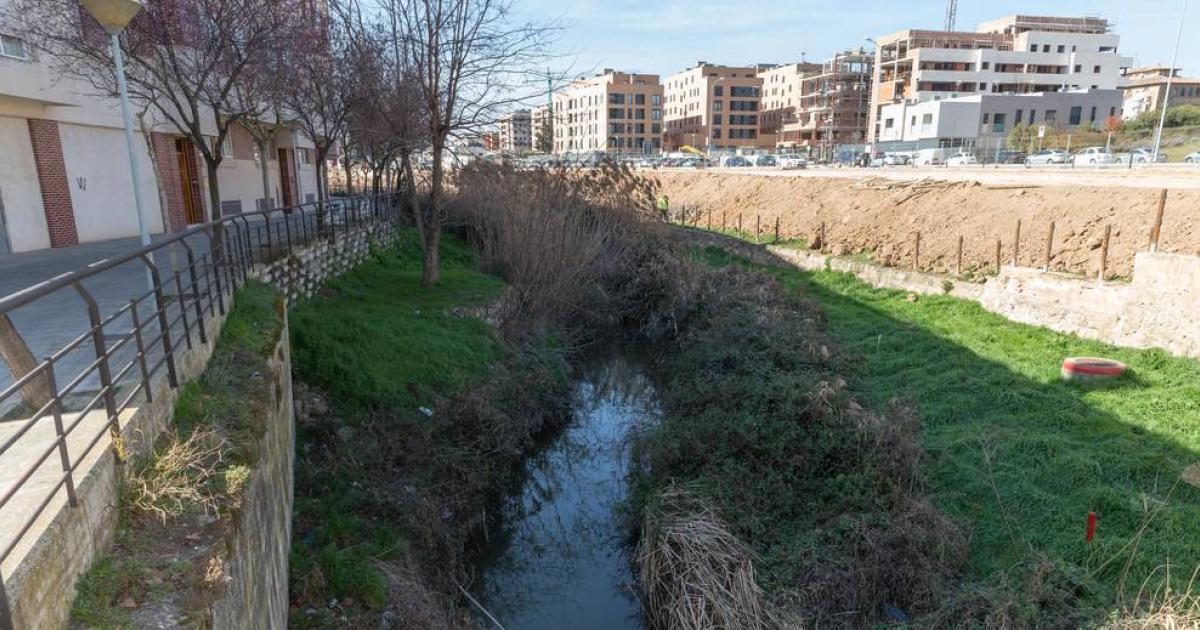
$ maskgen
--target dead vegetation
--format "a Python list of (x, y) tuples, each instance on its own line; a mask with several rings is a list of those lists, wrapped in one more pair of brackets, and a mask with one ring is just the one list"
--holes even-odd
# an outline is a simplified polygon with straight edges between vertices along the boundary
[(766, 630), (778, 627), (769, 617), (765, 595), (755, 579), (752, 552), (729, 529), (708, 503), (683, 487), (669, 487), (659, 494), (654, 505), (647, 507), (643, 522), (642, 541), (636, 554), (646, 613), (654, 627), (664, 630), (688, 630), (702, 628), (722, 628), (732, 630)]
[(207, 514), (215, 514), (225, 501), (232, 500), (237, 496), (236, 488), (227, 494), (224, 485), (224, 466), (229, 443), (210, 426), (195, 429), (186, 439), (182, 439), (176, 430), (171, 430), (164, 438), (164, 444), (157, 456), (134, 468), (125, 479), (123, 491), (124, 505), (135, 513), (153, 517), (165, 524), (189, 511), (199, 510)]

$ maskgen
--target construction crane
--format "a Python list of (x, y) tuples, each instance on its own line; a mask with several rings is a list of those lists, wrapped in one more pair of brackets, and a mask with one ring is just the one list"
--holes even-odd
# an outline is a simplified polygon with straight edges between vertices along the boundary
[(945, 19), (945, 26), (944, 30), (948, 32), (955, 30), (957, 4), (957, 0), (947, 0), (946, 14)]

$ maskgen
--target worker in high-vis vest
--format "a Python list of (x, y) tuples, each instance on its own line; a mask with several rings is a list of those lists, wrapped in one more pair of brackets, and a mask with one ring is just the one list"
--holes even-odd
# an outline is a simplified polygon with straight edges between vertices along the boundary
[(663, 195), (658, 198), (657, 205), (660, 214), (663, 220), (669, 220), (669, 198), (665, 195)]

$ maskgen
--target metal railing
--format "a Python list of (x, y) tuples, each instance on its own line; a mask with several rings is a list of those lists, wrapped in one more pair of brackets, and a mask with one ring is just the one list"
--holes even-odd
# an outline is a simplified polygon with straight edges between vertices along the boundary
[[(295, 206), (233, 215), (195, 226), (157, 242), (35, 284), (0, 299), (0, 315), (13, 331), (23, 321), (28, 332), (39, 333), (40, 361), (28, 350), (23, 368), (10, 364), (11, 382), (0, 384), (0, 564), (4, 563), (55, 499), (77, 507), (77, 479), (105, 449), (95, 449), (107, 435), (118, 461), (125, 455), (119, 447), (121, 425), (140, 405), (153, 403), (157, 379), (165, 378), (171, 389), (180, 387), (180, 359), (186, 351), (209, 342), (206, 323), (225, 314), (234, 293), (259, 266), (291, 254), (295, 248), (360, 227), (397, 221), (399, 214), (391, 195), (334, 198)], [(12, 629), (13, 623), (7, 590), (0, 575), (0, 629)]]

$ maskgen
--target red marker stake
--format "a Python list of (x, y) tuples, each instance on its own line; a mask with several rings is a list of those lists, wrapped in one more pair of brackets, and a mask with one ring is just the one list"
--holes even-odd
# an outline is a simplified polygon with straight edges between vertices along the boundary
[(1095, 536), (1096, 526), (1096, 516), (1095, 512), (1089, 512), (1087, 519), (1086, 540), (1089, 543), (1093, 542)]

